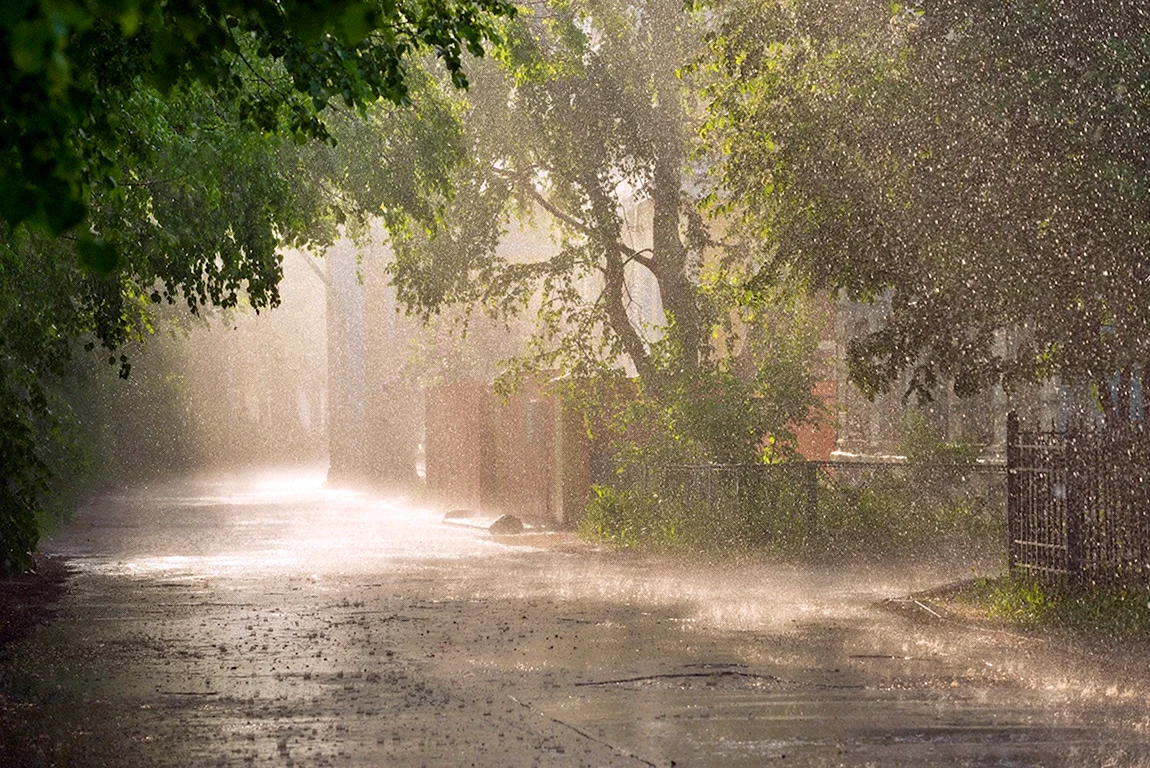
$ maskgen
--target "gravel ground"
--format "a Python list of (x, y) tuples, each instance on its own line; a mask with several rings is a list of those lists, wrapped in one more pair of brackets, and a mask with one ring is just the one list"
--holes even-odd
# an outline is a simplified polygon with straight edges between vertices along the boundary
[[(44, 548), (74, 571), (63, 587), (13, 601), (17, 588), (0, 584), (5, 624), (24, 628), (0, 656), (0, 765), (153, 766), (243, 765), (518, 766), (546, 765), (697, 766), (1150, 765), (1150, 717), (1143, 657), (1122, 658), (937, 616), (907, 594), (972, 575), (969, 564), (879, 564), (854, 568), (745, 562), (713, 564), (598, 550), (560, 532), (493, 537), (480, 530), (441, 524), (439, 512), (358, 494), (323, 490), (316, 473), (187, 481), (105, 497), (87, 507)], [(52, 613), (24, 611), (16, 622), (14, 605), (50, 604)]]

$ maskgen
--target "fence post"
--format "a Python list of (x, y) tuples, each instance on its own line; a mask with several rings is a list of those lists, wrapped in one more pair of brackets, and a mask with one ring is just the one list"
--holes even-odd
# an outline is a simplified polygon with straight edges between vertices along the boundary
[(806, 462), (806, 497), (808, 512), (808, 520), (809, 532), (812, 537), (817, 535), (819, 526), (818, 521), (818, 476), (819, 466), (817, 462), (810, 461)]
[[(1067, 559), (1066, 566), (1069, 582), (1076, 585), (1083, 580), (1083, 524), (1091, 492), (1086, 477), (1086, 462), (1084, 441), (1085, 431), (1078, 429), (1071, 429), (1066, 432), (1064, 453), (1065, 461), (1065, 482), (1066, 490), (1064, 503)], [(1102, 447), (1109, 447), (1109, 441), (1100, 441)], [(1104, 461), (1109, 457), (1102, 456)]]
[(1016, 569), (1018, 562), (1018, 543), (1020, 536), (1019, 528), (1021, 511), (1021, 504), (1018, 472), (1021, 455), (1019, 418), (1016, 411), (1012, 410), (1007, 413), (1006, 429), (1007, 489), (1007, 505), (1008, 567), (1012, 572)]

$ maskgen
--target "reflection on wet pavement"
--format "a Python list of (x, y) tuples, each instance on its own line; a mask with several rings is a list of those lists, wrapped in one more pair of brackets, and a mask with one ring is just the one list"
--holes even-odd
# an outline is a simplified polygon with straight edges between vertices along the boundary
[(751, 563), (676, 563), (666, 558), (595, 551), (563, 533), (494, 538), (476, 530), (440, 525), (440, 514), (417, 506), (322, 488), (321, 473), (176, 484), (107, 498), (84, 510), (47, 548), (70, 557), (78, 573), (52, 624), (13, 650), (4, 668), (2, 725), (28, 733), (30, 747), (2, 764), (149, 765), (761, 765), (1136, 765), (1150, 754), (1150, 720), (1137, 685), (1091, 696), (1071, 673), (1044, 668), (1035, 644), (968, 629), (922, 624), (876, 607), (877, 600), (968, 575), (963, 566), (844, 568)]

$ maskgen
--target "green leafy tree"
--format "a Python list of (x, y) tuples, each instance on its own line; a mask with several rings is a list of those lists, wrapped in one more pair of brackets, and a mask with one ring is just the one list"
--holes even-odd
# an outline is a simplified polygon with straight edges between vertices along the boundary
[[(799, 362), (796, 376), (768, 379), (757, 364), (744, 371), (720, 339), (746, 333), (762, 299), (732, 290), (731, 276), (744, 262), (742, 250), (720, 240), (721, 222), (707, 223), (697, 210), (707, 179), (690, 159), (699, 115), (695, 84), (679, 75), (700, 44), (700, 19), (672, 2), (540, 2), (504, 26), (498, 60), (476, 68), (465, 119), (470, 155), (455, 181), (456, 196), (432, 234), (413, 227), (394, 239), (396, 258), (393, 274), (402, 301), (426, 318), (451, 305), (482, 307), (497, 318), (528, 311), (537, 318), (537, 334), (511, 374), (535, 370), (566, 376), (586, 391), (602, 391), (625, 401), (606, 408), (627, 422), (659, 427), (680, 460), (744, 461), (761, 459), (763, 437), (776, 434), (782, 454), (790, 424), (807, 418), (811, 407), (809, 357)], [(510, 255), (498, 249), (505, 233), (515, 226), (549, 228), (552, 239), (531, 252)], [(627, 370), (638, 378), (624, 384)]]
[[(946, 379), (962, 394), (984, 387), (1061, 375), (1094, 381), (1109, 412), (1120, 413), (1130, 380), (1148, 363), (1148, 181), (1150, 21), (1140, 3), (1009, 3), (926, 0), (914, 6), (810, 0), (770, 3), (731, 1), (711, 5), (716, 22), (708, 60), (717, 71), (708, 141), (721, 154), (726, 206), (741, 212), (748, 228), (775, 248), (761, 268), (761, 285), (782, 269), (803, 275), (812, 285), (856, 301), (889, 300), (884, 326), (850, 342), (851, 377), (868, 392), (884, 391), (908, 374), (911, 390), (927, 395)], [(1123, 374), (1117, 399), (1106, 384), (1117, 371)]]
[[(24, 535), (18, 540), (4, 536), (3, 549), (9, 565), (24, 566), (36, 540), (33, 519), (52, 487), (54, 440), (68, 422), (67, 401), (51, 383), (69, 371), (68, 361), (82, 347), (102, 350), (126, 378), (131, 364), (119, 348), (152, 329), (148, 306), (161, 301), (181, 301), (193, 308), (208, 303), (234, 307), (246, 295), (255, 306), (273, 306), (278, 298), (280, 233), (297, 233), (310, 212), (302, 207), (279, 160), (280, 142), (237, 128), (226, 119), (227, 107), (195, 85), (186, 93), (171, 92), (165, 100), (144, 88), (122, 103), (123, 118), (133, 126), (132, 141), (149, 147), (150, 160), (127, 165), (117, 195), (92, 196), (88, 226), (101, 234), (101, 243), (69, 234), (56, 235), (28, 225), (0, 226), (0, 261), (3, 265), (3, 292), (0, 296), (0, 390), (4, 398), (5, 425), (0, 435), (6, 471), (3, 517), (9, 524), (23, 526)], [(105, 271), (98, 262), (114, 247), (116, 267)]]
[[(375, 145), (418, 132), (410, 104), (416, 91), (434, 98), (439, 82), (419, 74), (416, 57), (429, 51), (438, 57), (450, 84), (467, 84), (460, 66), (463, 52), (478, 54), (498, 15), (514, 12), (499, 0), (454, 0), (398, 3), (216, 2), (187, 5), (144, 2), (31, 2), (8, 3), (0, 14), (0, 382), (0, 568), (27, 567), (38, 536), (36, 522), (52, 490), (55, 447), (68, 420), (67, 400), (54, 396), (51, 380), (62, 375), (78, 347), (101, 348), (127, 377), (130, 361), (117, 351), (127, 340), (150, 331), (149, 304), (183, 301), (193, 311), (207, 303), (229, 308), (244, 300), (257, 310), (277, 305), (281, 246), (326, 242), (349, 216), (362, 218), (364, 204), (385, 205), (378, 197), (352, 204), (345, 156), (326, 176), (297, 153), (295, 144), (331, 138), (334, 128), (323, 115), (339, 101), (346, 114), (356, 114), (374, 129)], [(445, 200), (444, 173), (406, 175), (389, 171), (406, 183), (385, 187), (419, 217), (431, 216), (436, 204), (419, 208), (411, 201), (422, 195)], [(380, 98), (396, 107), (378, 108)]]
[(233, 107), (230, 118), (260, 132), (305, 139), (330, 137), (321, 113), (333, 101), (359, 109), (383, 98), (398, 104), (409, 101), (408, 74), (413, 56), (430, 49), (442, 60), (456, 85), (467, 85), (460, 63), (464, 51), (479, 55), (496, 16), (513, 13), (503, 0), (410, 0), (406, 2), (225, 0), (191, 4), (158, 3), (145, 0), (97, 2), (27, 0), (6, 5), (0, 19), (0, 76), (0, 216), (12, 226), (27, 221), (60, 233), (82, 221), (93, 193), (118, 186), (124, 168), (120, 154), (130, 139), (132, 126), (122, 123), (121, 101), (143, 85), (165, 96), (173, 89), (199, 85)]

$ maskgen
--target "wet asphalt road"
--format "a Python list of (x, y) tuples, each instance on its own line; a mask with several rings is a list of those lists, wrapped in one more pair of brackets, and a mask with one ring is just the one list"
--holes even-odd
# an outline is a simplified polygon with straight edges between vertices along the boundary
[(76, 572), (52, 622), (9, 651), (0, 668), (0, 726), (7, 730), (0, 765), (219, 766), (233, 765), (524, 766), (534, 765), (715, 766), (1150, 765), (1150, 706), (1140, 671), (1104, 665), (1048, 643), (938, 620), (908, 602), (902, 611), (882, 607), (880, 600), (971, 575), (966, 566), (877, 564), (867, 570), (754, 563), (713, 565), (595, 550), (564, 533), (495, 538), (476, 530), (443, 525), (436, 511), (321, 488), (318, 472), (169, 484), (101, 500), (82, 510), (44, 549), (69, 557)]

